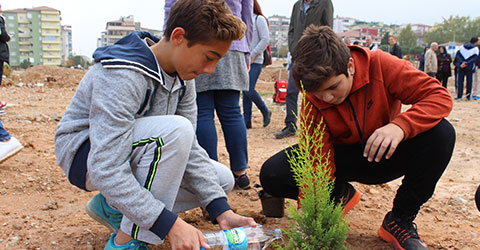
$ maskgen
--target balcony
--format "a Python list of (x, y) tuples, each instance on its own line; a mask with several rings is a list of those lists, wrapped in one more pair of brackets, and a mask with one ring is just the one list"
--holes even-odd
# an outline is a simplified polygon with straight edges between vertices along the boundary
[(44, 59), (60, 59), (61, 57), (61, 55), (60, 54), (54, 55), (48, 55), (44, 54), (43, 57), (44, 61), (48, 61)]
[(42, 45), (46, 47), (48, 44), (56, 45), (60, 45), (61, 44), (61, 40), (52, 40), (48, 41), (42, 40)]
[(41, 19), (42, 23), (43, 21), (54, 22), (60, 22), (61, 20), (60, 16), (44, 16), (42, 15)]
[(18, 44), (21, 45), (31, 45), (32, 43), (31, 39), (30, 41), (19, 41)]
[(44, 51), (61, 51), (61, 46), (49, 46), (51, 47), (47, 46), (43, 46), (42, 49)]
[(60, 23), (53, 23), (49, 24), (42, 24), (41, 27), (43, 29), (51, 29), (60, 30), (61, 26)]

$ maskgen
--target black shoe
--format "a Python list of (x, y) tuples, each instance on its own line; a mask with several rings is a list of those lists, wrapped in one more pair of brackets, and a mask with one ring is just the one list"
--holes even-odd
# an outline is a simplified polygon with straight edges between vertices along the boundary
[(413, 221), (414, 217), (408, 218), (398, 218), (394, 216), (392, 212), (388, 212), (383, 221), (382, 225), (378, 231), (378, 235), (384, 240), (390, 243), (394, 246), (396, 250), (428, 250), (426, 245), (419, 237), (417, 232), (416, 225)]
[(294, 129), (291, 127), (287, 126), (281, 131), (276, 133), (275, 136), (276, 139), (280, 139), (285, 138), (290, 136), (294, 136), (296, 134)]
[(269, 109), (266, 115), (264, 113), (263, 118), (263, 127), (267, 127), (270, 123), (271, 121), (271, 117), (272, 113)]
[(249, 189), (250, 187), (250, 181), (248, 176), (247, 176), (246, 173), (240, 175), (232, 174), (234, 175), (235, 183), (236, 186), (241, 189)]
[(361, 197), (361, 193), (356, 190), (350, 183), (346, 183), (345, 189), (343, 193), (338, 197), (334, 197), (335, 204), (339, 204), (342, 203), (343, 209), (343, 213), (346, 214), (360, 201)]
[(245, 121), (245, 125), (247, 129), (248, 129), (252, 128), (252, 124), (251, 121)]

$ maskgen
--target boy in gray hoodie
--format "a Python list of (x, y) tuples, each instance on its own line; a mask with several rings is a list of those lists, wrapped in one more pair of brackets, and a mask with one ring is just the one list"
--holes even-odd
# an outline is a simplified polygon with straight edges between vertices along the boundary
[(93, 55), (96, 63), (82, 79), (72, 100), (57, 128), (55, 136), (55, 150), (58, 163), (75, 186), (88, 191), (100, 191), (87, 205), (87, 213), (116, 233), (112, 235), (104, 249), (148, 249), (146, 243), (160, 244), (168, 234), (172, 249), (190, 249), (209, 248), (201, 232), (178, 217), (176, 213), (200, 206), (208, 211), (212, 222), (219, 224), (222, 229), (256, 224), (253, 219), (235, 214), (228, 205), (226, 193), (232, 189), (234, 183), (231, 171), (220, 163), (210, 160), (205, 150), (198, 145), (195, 135), (196, 118), (195, 85), (192, 79), (201, 74), (214, 72), (217, 63), (227, 52), (233, 40), (241, 39), (245, 33), (245, 24), (233, 15), (223, 0), (180, 0), (173, 6), (166, 26), (165, 35), (161, 40), (144, 31), (136, 31), (126, 36), (113, 45), (98, 48)]

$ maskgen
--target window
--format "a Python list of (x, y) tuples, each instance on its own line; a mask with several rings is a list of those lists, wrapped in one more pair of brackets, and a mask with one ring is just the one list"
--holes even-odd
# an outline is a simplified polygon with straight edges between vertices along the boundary
[(45, 36), (44, 39), (46, 41), (55, 41), (56, 39), (56, 37), (54, 36)]
[(10, 27), (14, 27), (14, 24), (13, 23), (9, 23), (8, 27), (9, 26)]
[(32, 14), (31, 13), (27, 13), (27, 18), (30, 19), (32, 18)]
[(11, 56), (16, 56), (16, 52), (13, 51), (11, 52), (10, 53)]
[(8, 16), (9, 21), (10, 20), (13, 20), (15, 18), (12, 16)]

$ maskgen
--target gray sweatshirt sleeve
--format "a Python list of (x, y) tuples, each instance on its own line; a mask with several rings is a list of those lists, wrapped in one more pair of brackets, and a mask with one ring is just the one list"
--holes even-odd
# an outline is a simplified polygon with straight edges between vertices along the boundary
[(262, 63), (263, 61), (263, 51), (267, 48), (269, 41), (269, 32), (267, 23), (266, 19), (262, 16), (258, 15), (255, 19), (254, 26), (255, 24), (257, 32), (255, 34), (254, 32), (254, 37), (258, 35), (258, 40), (254, 38), (253, 41), (258, 41), (252, 48), (251, 53), (251, 57), (256, 61), (255, 59), (260, 56), (262, 56)]
[(144, 94), (147, 82), (142, 74), (124, 70), (104, 69), (97, 76), (91, 87), (91, 104), (89, 118), (89, 136), (91, 143), (91, 147), (88, 159), (89, 177), (96, 187), (115, 207), (136, 224), (141, 227), (150, 228), (162, 212), (165, 206), (162, 202), (154, 198), (152, 194), (141, 186), (132, 173), (130, 161), (133, 139), (132, 133), (135, 120), (135, 115), (145, 97)]

